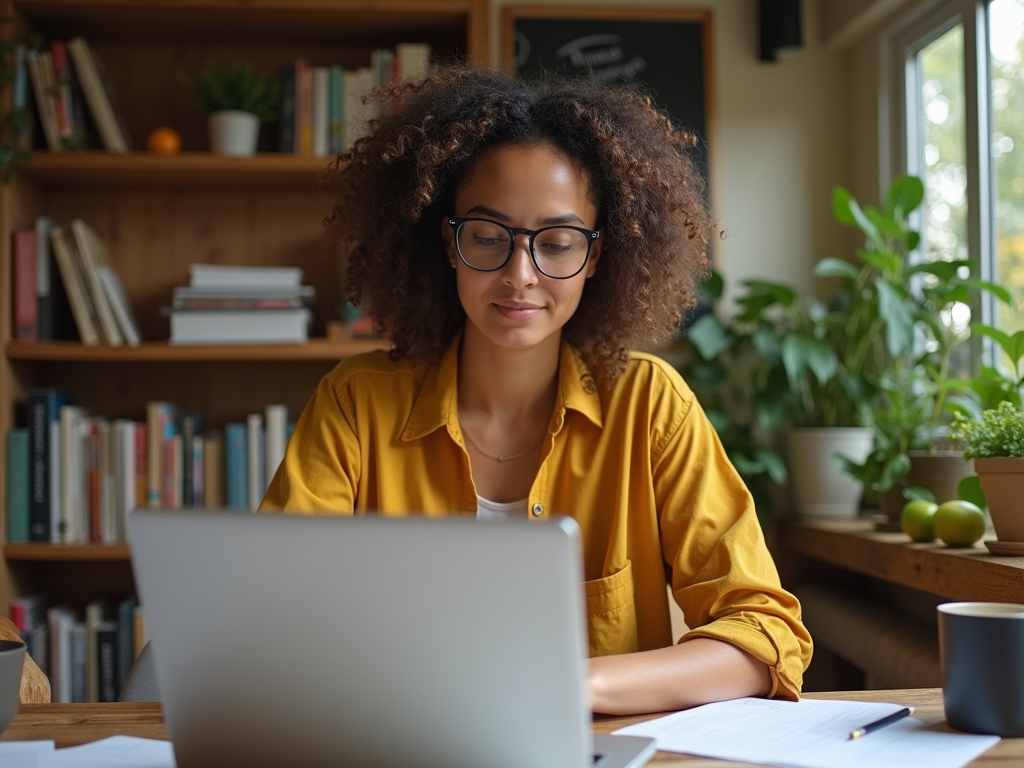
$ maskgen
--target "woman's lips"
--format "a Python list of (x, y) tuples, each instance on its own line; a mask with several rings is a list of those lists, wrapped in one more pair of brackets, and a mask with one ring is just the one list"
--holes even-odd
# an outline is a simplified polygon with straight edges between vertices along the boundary
[(514, 320), (526, 320), (532, 318), (542, 311), (543, 307), (523, 302), (507, 301), (493, 304), (501, 315), (507, 318)]

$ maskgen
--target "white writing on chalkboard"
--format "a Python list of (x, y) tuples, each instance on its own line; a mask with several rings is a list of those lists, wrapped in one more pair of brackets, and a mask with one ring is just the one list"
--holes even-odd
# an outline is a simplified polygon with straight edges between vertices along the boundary
[(647, 62), (642, 56), (637, 55), (628, 60), (621, 44), (622, 40), (621, 36), (612, 34), (600, 34), (577, 38), (566, 43), (556, 50), (556, 57), (560, 60), (567, 60), (574, 67), (581, 69), (589, 69), (594, 79), (600, 82), (610, 82), (615, 81), (626, 82), (634, 80), (639, 73), (647, 69)]

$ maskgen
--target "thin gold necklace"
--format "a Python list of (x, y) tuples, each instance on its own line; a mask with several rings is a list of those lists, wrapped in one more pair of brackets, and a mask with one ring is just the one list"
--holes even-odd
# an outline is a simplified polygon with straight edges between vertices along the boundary
[(460, 425), (463, 434), (471, 445), (483, 456), (492, 460), (503, 463), (515, 460), (527, 455), (537, 449), (543, 444), (545, 435), (533, 446), (521, 452), (510, 455), (494, 455), (483, 450), (470, 435), (460, 421)]

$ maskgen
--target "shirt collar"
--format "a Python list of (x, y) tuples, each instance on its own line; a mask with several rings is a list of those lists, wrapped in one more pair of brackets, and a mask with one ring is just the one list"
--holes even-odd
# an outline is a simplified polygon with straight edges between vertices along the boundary
[[(404, 442), (419, 439), (443, 426), (447, 426), (451, 434), (458, 432), (457, 407), (457, 386), (458, 354), (462, 336), (460, 332), (452, 341), (444, 353), (439, 364), (429, 368), (415, 400), (412, 411), (401, 437)], [(566, 410), (575, 410), (599, 427), (603, 427), (603, 415), (596, 382), (577, 350), (563, 340), (560, 349), (559, 372), (559, 391), (556, 403), (556, 421), (560, 428)]]

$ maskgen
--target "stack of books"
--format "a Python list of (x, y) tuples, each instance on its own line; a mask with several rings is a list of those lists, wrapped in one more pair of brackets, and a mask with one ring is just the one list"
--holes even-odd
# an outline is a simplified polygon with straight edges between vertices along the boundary
[(368, 129), (368, 123), (375, 115), (362, 100), (374, 87), (387, 87), (391, 82), (419, 81), (427, 74), (431, 60), (431, 48), (427, 43), (401, 42), (393, 49), (371, 49), (370, 66), (346, 68), (339, 65), (323, 66), (315, 65), (305, 58), (299, 58), (281, 68), (281, 113), (278, 125), (278, 139), (279, 151), (314, 157), (333, 155), (350, 148)]
[(308, 306), (316, 295), (313, 287), (302, 285), (303, 271), (296, 267), (258, 267), (193, 264), (190, 268), (190, 286), (174, 288), (172, 307), (166, 309), (171, 321), (170, 343), (177, 345), (200, 344), (266, 344), (303, 343), (307, 341), (312, 314)]

